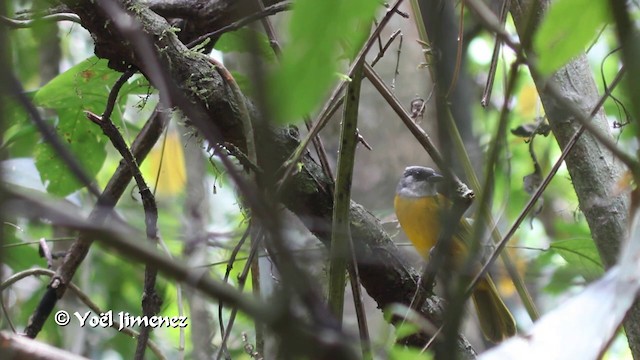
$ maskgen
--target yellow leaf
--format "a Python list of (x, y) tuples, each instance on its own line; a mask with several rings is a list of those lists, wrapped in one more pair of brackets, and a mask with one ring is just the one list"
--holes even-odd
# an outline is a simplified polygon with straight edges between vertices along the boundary
[(539, 100), (537, 90), (534, 84), (530, 83), (522, 88), (518, 96), (517, 109), (519, 114), (523, 117), (529, 119), (535, 118), (539, 115), (542, 108), (539, 105)]
[(164, 142), (160, 141), (156, 145), (151, 151), (147, 159), (144, 164), (144, 168), (148, 185), (153, 190), (157, 180), (156, 196), (174, 196), (183, 191), (186, 181), (186, 173), (183, 146), (179, 134), (175, 131), (169, 130)]

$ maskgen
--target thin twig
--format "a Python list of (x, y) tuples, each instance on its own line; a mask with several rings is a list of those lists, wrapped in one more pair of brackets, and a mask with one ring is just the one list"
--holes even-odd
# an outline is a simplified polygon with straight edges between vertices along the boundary
[[(496, 36), (495, 41), (494, 47), (490, 64), (487, 76), (487, 81), (483, 93), (481, 100), (481, 104), (483, 107), (487, 107), (491, 99), (491, 95), (495, 78), (499, 56), (502, 45), (503, 42), (501, 38)], [(499, 20), (503, 27), (506, 20), (506, 16), (510, 5), (510, 0), (503, 0)]]
[(454, 71), (451, 82), (445, 96), (448, 99), (455, 89), (460, 72), (462, 59), (464, 36), (464, 2), (460, 2), (460, 10), (459, 25), (457, 42), (456, 63), (455, 61)]
[[(135, 73), (132, 69), (124, 73), (116, 82), (111, 90), (103, 115), (98, 116), (88, 111), (86, 113), (88, 118), (100, 127), (124, 160), (132, 174), (140, 193), (145, 214), (145, 221), (146, 233), (148, 241), (155, 246), (158, 241), (158, 232), (157, 228), (158, 214), (157, 206), (154, 195), (150, 190), (129, 147), (110, 117), (115, 107), (119, 91), (129, 78)], [(157, 268), (146, 264), (145, 271), (144, 287), (142, 299), (142, 316), (151, 317), (159, 313), (162, 300), (155, 290), (157, 274)], [(135, 359), (143, 359), (146, 346), (152, 327), (141, 327), (136, 350)]]
[(230, 88), (233, 95), (238, 105), (239, 119), (242, 125), (245, 139), (246, 150), (250, 161), (257, 166), (258, 163), (256, 150), (254, 130), (250, 115), (243, 95), (238, 85), (230, 72), (224, 66), (224, 65), (214, 58), (209, 58), (209, 60), (213, 65), (224, 81)]
[[(265, 17), (261, 18), (261, 22), (267, 36), (269, 40), (270, 45), (276, 57), (281, 57), (282, 51), (279, 42), (277, 38), (275, 29), (270, 20), (266, 15)], [(260, 12), (267, 11), (262, 0), (256, 0), (256, 3)]]
[[(244, 232), (238, 243), (234, 248), (229, 258), (226, 262), (227, 266), (223, 279), (223, 283), (227, 283), (234, 264), (237, 259), (237, 255), (246, 241), (250, 233), (251, 229), (251, 222), (250, 222)], [(227, 351), (226, 349), (225, 340), (228, 336), (227, 332), (231, 329), (225, 329), (223, 318), (223, 311), (224, 303), (221, 301), (219, 301), (218, 306), (218, 318), (220, 331), (221, 341), (220, 354)], [(247, 258), (242, 259), (246, 260)]]
[[(255, 237), (255, 241), (252, 242), (250, 251), (245, 264), (241, 273), (238, 277), (238, 288), (241, 292), (244, 288), (249, 272), (252, 268), (252, 264), (257, 261), (257, 254), (262, 245), (262, 240), (263, 236), (261, 230), (257, 230)], [(221, 360), (222, 354), (227, 353), (227, 343), (237, 315), (238, 309), (237, 307), (232, 307), (231, 312), (224, 335), (221, 342), (220, 349), (216, 358), (216, 360)]]
[(8, 312), (4, 302), (4, 299), (0, 290), (0, 307), (2, 308), (2, 312), (12, 332), (17, 334), (18, 333), (9, 313)]
[(217, 30), (200, 36), (186, 45), (188, 48), (192, 48), (197, 45), (208, 39), (215, 40), (221, 35), (225, 33), (237, 30), (242, 27), (255, 21), (280, 12), (289, 10), (291, 8), (292, 2), (288, 1), (282, 1), (284, 2), (277, 3), (265, 8), (263, 10), (249, 16)]
[(384, 55), (397, 36), (401, 36), (402, 39), (402, 33), (400, 29), (398, 29), (391, 35), (385, 44), (380, 50), (376, 56), (371, 62), (371, 66), (374, 67), (377, 63)]
[(4, 16), (0, 16), (0, 23), (3, 23), (8, 26), (15, 29), (24, 28), (29, 28), (41, 23), (45, 22), (49, 22), (70, 21), (76, 23), (81, 23), (80, 18), (78, 15), (71, 13), (59, 13), (55, 14), (46, 15), (36, 19), (30, 19), (26, 20), (18, 19), (12, 19)]
[(394, 75), (392, 80), (391, 87), (393, 89), (395, 89), (396, 79), (397, 81), (397, 76), (400, 74), (399, 69), (400, 60), (403, 42), (403, 38), (401, 35), (400, 38), (397, 51), (396, 52), (397, 56), (396, 57), (396, 62), (394, 71)]

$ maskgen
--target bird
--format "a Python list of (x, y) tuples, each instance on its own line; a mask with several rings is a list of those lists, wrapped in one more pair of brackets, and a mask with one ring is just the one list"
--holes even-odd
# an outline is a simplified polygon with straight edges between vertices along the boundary
[[(444, 180), (443, 176), (431, 168), (420, 166), (409, 166), (405, 170), (397, 186), (394, 201), (394, 206), (399, 224), (418, 253), (427, 261), (431, 248), (436, 245), (442, 228), (442, 210), (450, 208), (451, 201), (438, 192), (437, 186)], [(479, 319), (480, 327), (485, 338), (495, 344), (516, 334), (516, 323), (511, 313), (501, 298), (491, 277), (488, 273), (481, 279), (471, 295)], [(453, 236), (450, 252), (448, 256), (453, 256), (454, 264), (462, 265), (466, 259), (471, 235), (471, 227), (467, 219), (462, 218), (458, 227)]]

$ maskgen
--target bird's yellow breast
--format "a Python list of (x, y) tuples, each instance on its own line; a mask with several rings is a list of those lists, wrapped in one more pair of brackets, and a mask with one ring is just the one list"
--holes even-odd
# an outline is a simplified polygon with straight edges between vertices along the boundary
[[(427, 259), (430, 250), (437, 242), (441, 230), (442, 218), (441, 208), (447, 204), (448, 200), (441, 195), (415, 198), (396, 196), (394, 200), (394, 205), (397, 217), (400, 224), (405, 233), (420, 255)], [(453, 243), (452, 253), (465, 253), (463, 244), (456, 234)]]

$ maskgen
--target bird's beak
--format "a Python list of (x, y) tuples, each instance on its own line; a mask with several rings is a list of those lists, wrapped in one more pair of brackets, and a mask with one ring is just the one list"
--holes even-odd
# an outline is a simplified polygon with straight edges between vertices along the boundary
[(429, 177), (428, 181), (432, 183), (437, 183), (442, 181), (443, 179), (444, 181), (444, 176), (441, 175), (437, 173), (434, 173), (433, 175)]

